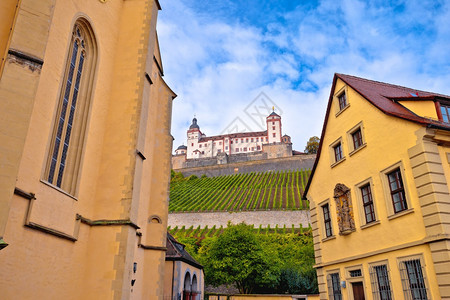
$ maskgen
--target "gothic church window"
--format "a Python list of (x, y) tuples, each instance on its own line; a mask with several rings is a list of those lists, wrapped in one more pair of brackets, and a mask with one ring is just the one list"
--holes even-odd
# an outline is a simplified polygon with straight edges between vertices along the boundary
[(45, 180), (72, 195), (75, 194), (78, 177), (80, 171), (82, 151), (87, 129), (88, 116), (90, 107), (97, 54), (96, 44), (92, 29), (86, 20), (80, 18), (76, 22), (73, 28), (67, 59), (60, 92), (60, 97), (52, 135), (45, 175)]

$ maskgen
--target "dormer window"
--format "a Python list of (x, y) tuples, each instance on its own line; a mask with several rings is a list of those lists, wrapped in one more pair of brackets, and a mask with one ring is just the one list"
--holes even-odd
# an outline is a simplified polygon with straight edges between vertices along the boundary
[(440, 105), (441, 111), (443, 122), (448, 123), (450, 123), (450, 106), (442, 105), (442, 104)]

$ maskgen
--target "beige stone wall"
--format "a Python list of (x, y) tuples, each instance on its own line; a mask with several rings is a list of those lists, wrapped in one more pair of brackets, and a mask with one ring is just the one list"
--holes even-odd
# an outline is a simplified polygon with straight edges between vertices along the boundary
[[(0, 252), (0, 288), (2, 299), (155, 299), (163, 297), (164, 252), (167, 223), (167, 205), (172, 141), (170, 130), (172, 101), (175, 95), (162, 79), (161, 62), (156, 36), (156, 21), (159, 5), (156, 0), (114, 1), (82, 0), (21, 0), (9, 48), (9, 54), (0, 82), (0, 159), (4, 159), (0, 173), (0, 235), (9, 245)], [(58, 105), (72, 31), (75, 22), (80, 16), (88, 21), (94, 33), (98, 57), (93, 80), (91, 104), (87, 114), (86, 135), (81, 139), (82, 154), (75, 192), (69, 193), (46, 182), (45, 172)], [(136, 261), (137, 272), (132, 271)]]
[(277, 224), (281, 230), (285, 224), (288, 229), (293, 225), (297, 228), (299, 228), (301, 223), (303, 228), (309, 227), (310, 221), (309, 211), (297, 210), (299, 211), (257, 211), (235, 212), (216, 212), (194, 213), (169, 213), (168, 224), (173, 229), (176, 225), (180, 229), (183, 225), (187, 228), (194, 226), (195, 229), (200, 225), (201, 229), (206, 226), (210, 228), (215, 225), (217, 229), (221, 226), (226, 227), (229, 221), (233, 224), (238, 224), (244, 222), (247, 224), (253, 224), (257, 229), (260, 225), (264, 228), (270, 225), (270, 228), (275, 228)]
[(263, 153), (267, 153), (267, 157), (268, 159), (275, 158), (288, 157), (292, 156), (292, 144), (278, 143), (274, 143), (270, 144), (267, 144), (263, 145)]

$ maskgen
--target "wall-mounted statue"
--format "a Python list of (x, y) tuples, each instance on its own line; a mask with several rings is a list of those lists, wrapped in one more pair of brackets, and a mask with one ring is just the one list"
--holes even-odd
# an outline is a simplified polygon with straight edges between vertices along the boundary
[(337, 213), (337, 219), (339, 227), (339, 235), (345, 235), (349, 234), (355, 230), (354, 216), (353, 212), (353, 208), (351, 200), (350, 189), (343, 184), (338, 183), (335, 187), (334, 192), (334, 198), (336, 203)]

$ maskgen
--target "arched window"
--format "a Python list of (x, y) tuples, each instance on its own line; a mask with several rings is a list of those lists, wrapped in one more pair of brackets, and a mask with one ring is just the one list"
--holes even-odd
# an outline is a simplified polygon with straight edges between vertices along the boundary
[(70, 194), (75, 194), (79, 171), (82, 151), (86, 129), (89, 109), (90, 105), (97, 54), (96, 44), (93, 32), (87, 20), (80, 18), (75, 23), (72, 33), (70, 46), (68, 52), (64, 75), (63, 75), (55, 123), (53, 129), (45, 176), (45, 180)]
[(185, 275), (184, 283), (183, 294), (183, 300), (191, 300), (191, 281), (190, 274), (188, 271)]
[(191, 300), (195, 300), (199, 299), (199, 294), (200, 294), (199, 290), (197, 286), (197, 278), (195, 274), (194, 274), (192, 279), (191, 290)]

